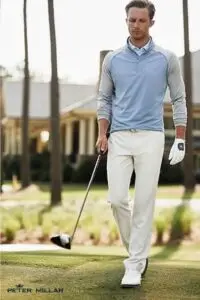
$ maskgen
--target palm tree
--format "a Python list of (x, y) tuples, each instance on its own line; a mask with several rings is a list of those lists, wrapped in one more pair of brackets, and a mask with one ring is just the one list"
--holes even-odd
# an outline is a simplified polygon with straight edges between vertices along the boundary
[[(2, 72), (1, 72), (0, 77), (0, 170), (0, 193), (4, 192), (3, 191), (3, 158), (3, 152), (4, 138), (3, 121), (4, 114), (3, 103), (3, 91), (2, 93), (3, 85), (3, 79)], [(0, 65), (0, 70), (1, 70), (1, 66)]]
[[(184, 231), (185, 224), (184, 223), (184, 215), (186, 214), (192, 218), (192, 214), (191, 209), (186, 200), (190, 200), (195, 189), (195, 180), (193, 160), (193, 143), (192, 132), (193, 128), (192, 117), (193, 112), (192, 93), (191, 57), (190, 52), (189, 41), (188, 6), (188, 0), (183, 0), (182, 5), (183, 3), (183, 12), (184, 34), (184, 46), (185, 50), (184, 61), (184, 78), (186, 91), (187, 105), (187, 110), (188, 118), (186, 136), (186, 155), (184, 161), (184, 193), (182, 197), (182, 201), (180, 205), (176, 209), (173, 216), (171, 229), (170, 234), (170, 241), (179, 240), (183, 239), (185, 234)], [(191, 228), (191, 223), (188, 218), (188, 231), (190, 234)]]
[(24, 73), (23, 94), (22, 120), (21, 132), (22, 138), (22, 147), (21, 168), (21, 178), (22, 188), (27, 188), (30, 184), (30, 167), (29, 146), (29, 102), (30, 86), (29, 65), (28, 44), (27, 20), (27, 0), (24, 0), (23, 10), (24, 30), (24, 44), (25, 56)]
[(188, 5), (188, 0), (183, 0), (183, 11), (184, 33), (184, 46), (185, 50), (184, 61), (184, 77), (186, 89), (187, 103), (188, 121), (187, 125), (186, 140), (187, 141), (186, 146), (186, 156), (184, 162), (184, 178), (185, 194), (190, 194), (194, 192), (195, 186), (194, 164), (193, 161), (193, 140), (192, 136), (193, 124), (192, 119), (193, 111), (192, 113), (193, 108), (192, 97), (192, 82), (191, 69), (192, 71), (191, 64), (191, 59), (189, 43), (189, 38)]
[(7, 69), (7, 68), (2, 65), (0, 65), (0, 193), (4, 192), (3, 191), (3, 178), (4, 174), (3, 165), (3, 153), (5, 141), (4, 130), (4, 122), (3, 120), (5, 116), (4, 106), (3, 93), (3, 83), (6, 78), (11, 78), (12, 76), (12, 75)]
[(51, 101), (51, 108), (50, 131), (51, 153), (51, 205), (53, 206), (61, 203), (61, 186), (62, 182), (61, 169), (61, 156), (60, 133), (60, 124), (59, 101), (59, 90), (57, 70), (57, 58), (56, 35), (55, 29), (54, 10), (54, 0), (48, 0), (48, 6), (49, 26), (50, 34), (51, 56), (51, 83), (50, 87)]

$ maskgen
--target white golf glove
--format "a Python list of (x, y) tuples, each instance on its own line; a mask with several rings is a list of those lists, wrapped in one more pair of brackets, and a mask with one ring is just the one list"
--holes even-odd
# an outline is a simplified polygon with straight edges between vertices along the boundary
[(185, 153), (185, 140), (177, 138), (176, 138), (170, 151), (169, 157), (170, 163), (170, 165), (174, 165), (180, 162), (184, 159)]

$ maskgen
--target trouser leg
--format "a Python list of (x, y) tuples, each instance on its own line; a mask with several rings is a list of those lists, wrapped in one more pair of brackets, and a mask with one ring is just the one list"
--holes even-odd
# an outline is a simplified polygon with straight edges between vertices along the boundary
[(122, 241), (128, 252), (130, 235), (131, 216), (131, 212), (129, 206), (129, 193), (130, 181), (133, 170), (133, 159), (131, 155), (121, 154), (120, 147), (116, 147), (110, 144), (107, 160), (107, 168), (108, 190), (109, 198), (113, 214), (119, 230)]
[(124, 261), (126, 267), (130, 267), (134, 269), (142, 268), (148, 255), (151, 241), (151, 234), (155, 201), (158, 182), (164, 147), (164, 134), (160, 132), (150, 132), (145, 139), (145, 134), (144, 136), (144, 140), (141, 144), (141, 148), (134, 156), (134, 166), (136, 175), (135, 188), (135, 194), (131, 224), (131, 229), (129, 245), (129, 253), (130, 257)]

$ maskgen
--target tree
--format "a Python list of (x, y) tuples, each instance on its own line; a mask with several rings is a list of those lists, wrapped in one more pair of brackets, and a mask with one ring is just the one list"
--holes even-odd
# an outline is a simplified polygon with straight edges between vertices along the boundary
[(25, 56), (24, 73), (23, 94), (22, 120), (21, 132), (22, 136), (22, 147), (21, 168), (21, 178), (22, 188), (27, 188), (30, 184), (30, 167), (29, 146), (29, 103), (30, 85), (29, 64), (28, 43), (27, 19), (27, 0), (24, 0), (23, 10), (24, 32), (24, 44)]
[(56, 34), (55, 30), (54, 9), (54, 0), (48, 0), (48, 9), (49, 23), (50, 37), (51, 59), (51, 82), (50, 87), (51, 101), (50, 99), (51, 105), (50, 132), (51, 152), (51, 205), (53, 206), (61, 203), (61, 184), (62, 180), (61, 171), (61, 156), (60, 133), (60, 123), (59, 100), (59, 90), (57, 68), (57, 57)]
[(184, 34), (184, 46), (185, 50), (184, 61), (184, 78), (186, 90), (187, 106), (188, 120), (187, 124), (186, 139), (186, 155), (184, 161), (184, 180), (185, 194), (189, 194), (194, 192), (195, 186), (194, 164), (193, 159), (193, 136), (192, 138), (193, 123), (192, 119), (193, 115), (192, 89), (191, 63), (191, 59), (189, 43), (189, 39), (188, 4), (188, 0), (183, 0), (183, 12)]
[(3, 142), (4, 136), (3, 138), (4, 133), (3, 128), (3, 119), (4, 115), (3, 108), (3, 91), (2, 93), (3, 85), (3, 78), (0, 74), (0, 193), (4, 192), (3, 191), (2, 187), (3, 187), (3, 155), (3, 148), (4, 140)]
[(184, 186), (185, 188), (181, 203), (176, 209), (173, 216), (171, 229), (170, 234), (170, 241), (179, 240), (183, 239), (185, 235), (185, 220), (187, 217), (187, 233), (190, 233), (191, 229), (191, 225), (192, 215), (191, 209), (186, 200), (190, 200), (195, 189), (195, 179), (193, 161), (193, 139), (192, 135), (193, 125), (192, 119), (193, 115), (192, 90), (191, 62), (191, 58), (189, 46), (189, 39), (188, 4), (188, 0), (183, 0), (183, 12), (184, 34), (184, 46), (185, 50), (184, 61), (184, 78), (186, 91), (187, 107), (188, 120), (187, 124), (186, 139), (186, 155), (184, 161)]
[(5, 66), (1, 65), (0, 66), (0, 193), (4, 192), (3, 191), (3, 178), (4, 174), (3, 167), (3, 151), (5, 138), (4, 127), (4, 120), (3, 120), (5, 116), (4, 106), (3, 93), (3, 83), (4, 79), (12, 77), (11, 73), (8, 70)]

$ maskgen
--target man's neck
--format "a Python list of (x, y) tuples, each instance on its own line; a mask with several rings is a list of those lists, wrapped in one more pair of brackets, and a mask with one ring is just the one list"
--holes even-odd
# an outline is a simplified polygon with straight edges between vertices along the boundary
[(135, 47), (140, 48), (144, 47), (149, 41), (150, 40), (150, 36), (145, 37), (144, 39), (140, 40), (136, 40), (130, 37), (130, 41), (132, 45), (133, 44)]

